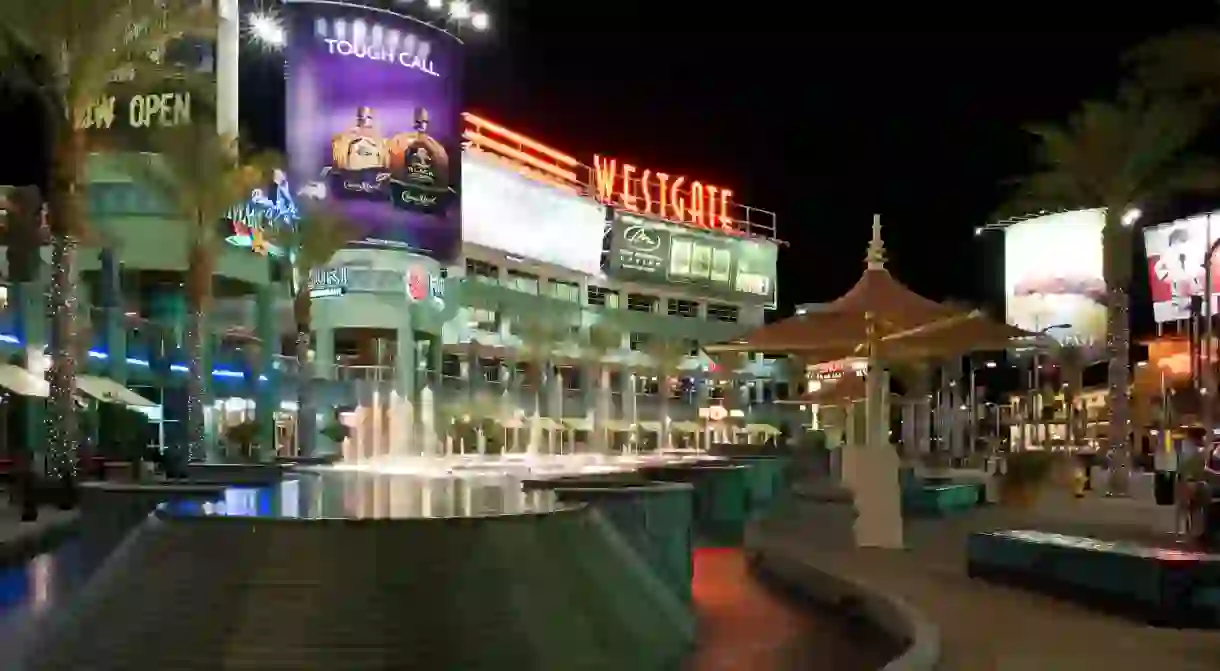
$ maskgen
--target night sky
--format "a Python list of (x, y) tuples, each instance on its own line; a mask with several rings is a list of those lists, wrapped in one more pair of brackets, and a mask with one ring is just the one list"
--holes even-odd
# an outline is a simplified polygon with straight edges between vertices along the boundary
[(1220, 21), (1217, 3), (1176, 1), (1156, 7), (1083, 1), (1051, 3), (919, 3), (923, 16), (883, 15), (884, 5), (868, 5), (870, 14), (853, 18), (837, 3), (812, 7), (803, 3), (727, 3), (721, 12), (704, 3), (625, 1), (606, 3), (506, 0), (495, 13), (495, 35), (472, 40), (467, 107), (583, 159), (599, 152), (692, 175), (736, 189), (740, 201), (777, 212), (780, 237), (791, 244), (781, 254), (780, 303), (833, 300), (859, 277), (873, 212), (881, 213), (893, 273), (929, 298), (959, 298), (1002, 310), (1002, 233), (983, 243), (972, 234), (1003, 200), (1003, 181), (1028, 169), (1031, 146), (1025, 125), (1061, 119), (1084, 98), (1110, 96), (1121, 72), (1121, 54), (1146, 37), (1195, 22)]
[[(873, 212), (881, 213), (893, 274), (929, 297), (960, 299), (1002, 310), (1002, 235), (975, 238), (973, 228), (987, 222), (1004, 195), (1002, 181), (1028, 169), (1031, 144), (1023, 128), (1028, 123), (1061, 120), (1084, 98), (1110, 96), (1121, 73), (1121, 54), (1148, 36), (1193, 23), (1220, 22), (1220, 6), (1209, 0), (1165, 2), (1151, 13), (1146, 6), (1087, 1), (1001, 4), (922, 3), (900, 15), (870, 4), (853, 17), (850, 8), (804, 3), (726, 3), (645, 1), (481, 0), (494, 20), (491, 33), (468, 35), (467, 108), (588, 162), (595, 152), (733, 188), (738, 201), (777, 212), (780, 237), (790, 244), (781, 253), (781, 316), (796, 302), (831, 300), (851, 286), (860, 273)], [(248, 138), (270, 145), (282, 144), (282, 64), (275, 55), (249, 49), (243, 53), (242, 115)], [(13, 132), (7, 161), (0, 165), (0, 183), (18, 181), (37, 164), (21, 158), (24, 132)], [(20, 104), (8, 108), (8, 128), (22, 128)]]

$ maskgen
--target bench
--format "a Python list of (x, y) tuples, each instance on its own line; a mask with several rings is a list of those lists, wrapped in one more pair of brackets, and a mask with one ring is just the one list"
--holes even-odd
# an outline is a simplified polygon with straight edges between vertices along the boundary
[(1088, 604), (1109, 611), (1118, 612), (1158, 626), (1220, 628), (1220, 555), (1155, 547), (1129, 542), (1116, 542), (1029, 530), (1003, 530), (972, 533), (967, 540), (967, 572), (972, 577), (1006, 583)]
[(914, 515), (930, 515), (939, 516), (968, 510), (977, 506), (980, 500), (979, 485), (954, 483), (946, 484), (926, 484), (914, 484), (905, 488), (902, 495), (904, 512)]

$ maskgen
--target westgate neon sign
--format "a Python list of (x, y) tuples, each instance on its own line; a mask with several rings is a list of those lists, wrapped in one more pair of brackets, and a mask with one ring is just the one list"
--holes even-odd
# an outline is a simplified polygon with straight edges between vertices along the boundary
[(597, 197), (601, 202), (637, 213), (692, 226), (730, 232), (737, 230), (728, 214), (728, 208), (734, 191), (695, 180), (688, 182), (685, 176), (676, 176), (647, 169), (639, 170), (637, 166), (594, 154), (593, 176)]

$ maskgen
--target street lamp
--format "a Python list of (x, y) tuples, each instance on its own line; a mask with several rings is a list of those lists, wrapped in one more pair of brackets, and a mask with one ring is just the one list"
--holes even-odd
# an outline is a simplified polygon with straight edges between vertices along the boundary
[(1204, 259), (1204, 303), (1203, 312), (1205, 324), (1204, 329), (1204, 336), (1200, 358), (1203, 363), (1204, 370), (1202, 396), (1202, 421), (1205, 434), (1206, 445), (1210, 445), (1214, 435), (1212, 404), (1212, 397), (1216, 380), (1214, 364), (1212, 359), (1213, 315), (1212, 266), (1215, 253), (1220, 246), (1220, 237), (1209, 246)]
[[(1033, 416), (1034, 437), (1038, 437), (1041, 433), (1041, 409), (1034, 404), (1035, 399), (1041, 400), (1041, 381), (1040, 377), (1041, 359), (1041, 351), (1036, 346), (1034, 351), (1031, 392), (1030, 405)], [(1060, 329), (1070, 329), (1073, 325), (1066, 323), (1049, 325), (1036, 332), (1041, 335), (1048, 335), (1049, 331)]]

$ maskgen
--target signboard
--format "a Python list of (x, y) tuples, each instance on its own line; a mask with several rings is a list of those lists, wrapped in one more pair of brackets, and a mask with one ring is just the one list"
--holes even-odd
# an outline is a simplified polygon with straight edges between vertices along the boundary
[(1062, 343), (1089, 348), (1104, 345), (1106, 331), (1105, 284), (1103, 277), (1102, 231), (1105, 215), (1100, 208), (1052, 214), (1014, 223), (1005, 229), (1005, 282), (1007, 323), (1029, 331), (1044, 332)]
[(733, 190), (704, 183), (681, 176), (644, 169), (594, 154), (593, 176), (595, 193), (601, 202), (636, 213), (695, 227), (712, 229), (732, 233), (735, 227), (729, 215), (729, 207)]
[(605, 225), (605, 208), (594, 201), (558, 186), (535, 180), (500, 160), (479, 152), (466, 152), (462, 158), (463, 240), (472, 243), (536, 261), (552, 264), (591, 275), (601, 275), (601, 258)]
[(461, 42), (441, 29), (389, 11), (334, 2), (287, 2), (287, 30), (287, 145), (290, 181), (300, 189), (297, 196), (335, 202), (336, 208), (363, 229), (360, 245), (411, 249), (442, 260), (454, 259), (460, 251), (461, 233)]
[[(1154, 318), (1159, 323), (1190, 318), (1190, 302), (1192, 297), (1205, 295), (1205, 275), (1204, 260), (1210, 245), (1220, 238), (1220, 213), (1209, 213), (1143, 229)], [(1213, 315), (1220, 303), (1220, 267), (1214, 260), (1212, 272)]]
[(404, 296), (413, 302), (433, 301), (440, 305), (444, 305), (445, 293), (445, 280), (439, 273), (421, 263), (408, 264), (405, 269), (364, 265), (359, 258), (338, 258), (344, 264), (315, 270), (311, 272), (308, 288), (311, 298), (327, 298), (355, 294), (375, 294)]
[(777, 248), (775, 243), (759, 239), (733, 237), (676, 226), (620, 212), (615, 214), (607, 274), (618, 278), (690, 286), (729, 298), (745, 298), (770, 303), (775, 302)]

